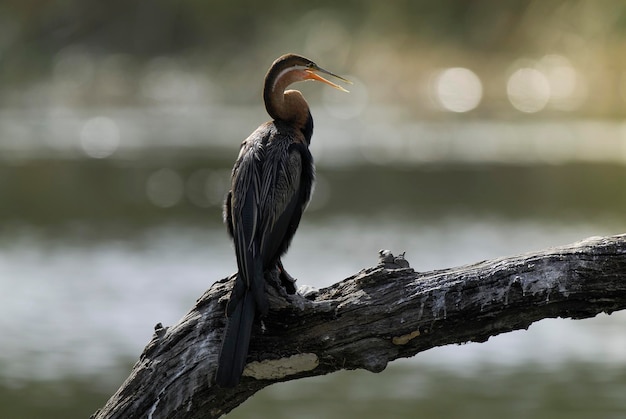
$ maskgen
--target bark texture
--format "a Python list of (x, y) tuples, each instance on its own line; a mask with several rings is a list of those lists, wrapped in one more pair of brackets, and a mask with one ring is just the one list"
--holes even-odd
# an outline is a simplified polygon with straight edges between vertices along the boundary
[(394, 359), (411, 356), (430, 348), (454, 343), (483, 342), (497, 334), (524, 328), (541, 319), (558, 317), (585, 318), (626, 308), (626, 235), (609, 237), (596, 237), (566, 246), (454, 268), (424, 273), (414, 271), (403, 258), (382, 250), (379, 264), (329, 287), (302, 295), (286, 296), (269, 286), (271, 313), (255, 325), (246, 369), (240, 385), (232, 389), (222, 389), (212, 384), (225, 321), (224, 310), (233, 277), (216, 282), (178, 324), (167, 328), (157, 325), (153, 338), (144, 350), (128, 378), (102, 409), (91, 418), (216, 418), (230, 411), (256, 392), (272, 383), (334, 372), (343, 369), (364, 369), (379, 373)]

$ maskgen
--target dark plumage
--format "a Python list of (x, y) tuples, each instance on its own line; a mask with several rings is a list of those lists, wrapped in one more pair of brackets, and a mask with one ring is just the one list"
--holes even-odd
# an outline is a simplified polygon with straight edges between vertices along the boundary
[(306, 58), (291, 54), (277, 58), (266, 75), (263, 96), (267, 112), (274, 120), (262, 125), (243, 142), (233, 169), (231, 189), (226, 199), (224, 213), (228, 231), (234, 242), (238, 267), (238, 272), (226, 311), (228, 322), (223, 339), (215, 382), (222, 387), (230, 387), (238, 384), (245, 365), (252, 327), (257, 313), (264, 316), (268, 310), (264, 273), (277, 267), (283, 283), (291, 293), (295, 292), (293, 280), (284, 270), (280, 259), (287, 249), (294, 235), (311, 194), (314, 178), (313, 160), (308, 148), (313, 130), (313, 121), (307, 104), (301, 93), (295, 90), (284, 91), (289, 85), (297, 81), (318, 80), (340, 89), (344, 89), (319, 76), (317, 71), (339, 77), (322, 69)]

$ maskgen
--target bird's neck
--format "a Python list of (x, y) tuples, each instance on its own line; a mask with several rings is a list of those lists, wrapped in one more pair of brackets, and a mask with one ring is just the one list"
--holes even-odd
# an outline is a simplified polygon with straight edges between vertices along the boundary
[(306, 128), (310, 114), (308, 105), (301, 92), (294, 90), (290, 90), (284, 91), (284, 86), (274, 86), (269, 95), (265, 94), (265, 103), (267, 112), (273, 119), (288, 122), (301, 129)]

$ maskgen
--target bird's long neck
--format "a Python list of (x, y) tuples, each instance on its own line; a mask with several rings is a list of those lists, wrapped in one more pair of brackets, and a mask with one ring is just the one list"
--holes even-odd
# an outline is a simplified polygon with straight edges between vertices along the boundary
[(301, 92), (294, 90), (289, 90), (285, 91), (286, 87), (294, 81), (285, 76), (276, 82), (271, 79), (266, 80), (264, 91), (264, 99), (267, 112), (273, 119), (291, 123), (301, 129), (303, 129), (309, 124), (310, 114), (308, 105)]

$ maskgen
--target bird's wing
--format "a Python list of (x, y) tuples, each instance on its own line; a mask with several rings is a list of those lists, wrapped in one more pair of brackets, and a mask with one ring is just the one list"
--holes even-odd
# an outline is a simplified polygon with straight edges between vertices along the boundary
[[(271, 187), (264, 189), (263, 223), (261, 233), (261, 246), (260, 250), (266, 265), (276, 258), (280, 256), (281, 249), (289, 243), (285, 243), (287, 232), (295, 221), (294, 232), (300, 219), (301, 214), (308, 199), (301, 191), (301, 181), (303, 160), (299, 147), (292, 144), (285, 152), (280, 155), (284, 158), (278, 159), (271, 169), (272, 174), (263, 179), (272, 183)], [(293, 220), (295, 215), (298, 220)]]
[(252, 291), (257, 301), (257, 307), (260, 311), (264, 311), (267, 305), (264, 288), (262, 259), (258, 240), (256, 239), (260, 216), (259, 207), (262, 178), (262, 165), (264, 150), (252, 136), (243, 143), (237, 163), (233, 171), (233, 178), (230, 207), (232, 224), (232, 230), (238, 266), (238, 276), (229, 305), (228, 311), (232, 310), (248, 289)]

